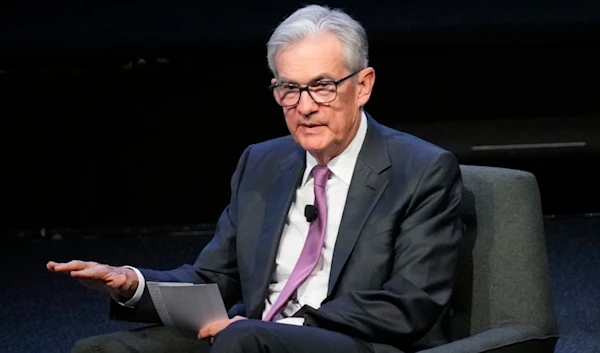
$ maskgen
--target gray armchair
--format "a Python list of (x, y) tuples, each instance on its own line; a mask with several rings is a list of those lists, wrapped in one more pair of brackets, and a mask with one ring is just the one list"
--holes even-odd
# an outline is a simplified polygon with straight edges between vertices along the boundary
[(558, 338), (557, 327), (549, 277), (539, 190), (535, 177), (527, 172), (501, 168), (470, 166), (461, 166), (464, 184), (463, 214), (465, 226), (464, 243), (452, 305), (450, 326), (454, 342), (420, 353), (552, 353)]

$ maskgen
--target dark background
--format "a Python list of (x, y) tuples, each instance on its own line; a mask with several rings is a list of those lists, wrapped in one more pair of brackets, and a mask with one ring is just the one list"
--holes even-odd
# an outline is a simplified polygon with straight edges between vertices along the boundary
[[(139, 1), (77, 1), (4, 1), (0, 7), (1, 190), (1, 236), (39, 234), (40, 229), (181, 225), (214, 223), (229, 197), (228, 182), (240, 154), (248, 144), (287, 134), (282, 115), (267, 89), (271, 75), (267, 70), (265, 44), (273, 28), (301, 3), (291, 2), (227, 2)], [(365, 25), (371, 42), (371, 64), (378, 71), (375, 92), (366, 109), (380, 122), (419, 135), (455, 152), (461, 163), (500, 166), (529, 170), (538, 176), (546, 215), (600, 212), (598, 158), (600, 154), (600, 68), (600, 6), (598, 1), (436, 1), (332, 1), (327, 4), (343, 7)], [(580, 147), (494, 150), (477, 150), (476, 145), (584, 142)]]

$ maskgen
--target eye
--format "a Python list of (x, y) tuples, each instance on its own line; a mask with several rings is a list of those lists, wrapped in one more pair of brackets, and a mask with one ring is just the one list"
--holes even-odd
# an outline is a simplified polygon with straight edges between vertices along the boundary
[(333, 83), (329, 81), (318, 81), (310, 84), (311, 87), (314, 88), (321, 88), (328, 87)]
[(290, 91), (297, 90), (298, 88), (298, 86), (293, 84), (282, 84), (279, 88), (284, 91)]

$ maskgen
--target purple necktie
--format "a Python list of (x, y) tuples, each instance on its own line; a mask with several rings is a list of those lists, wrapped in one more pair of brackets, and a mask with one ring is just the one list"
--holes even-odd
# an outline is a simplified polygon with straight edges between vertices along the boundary
[(308, 234), (303, 249), (297, 262), (287, 282), (275, 303), (271, 308), (265, 317), (263, 321), (272, 321), (275, 316), (281, 312), (288, 302), (290, 298), (300, 285), (305, 281), (315, 268), (319, 260), (324, 242), (326, 232), (327, 218), (326, 183), (331, 174), (327, 166), (317, 165), (312, 171), (314, 182), (315, 206), (318, 213), (316, 220), (310, 226)]

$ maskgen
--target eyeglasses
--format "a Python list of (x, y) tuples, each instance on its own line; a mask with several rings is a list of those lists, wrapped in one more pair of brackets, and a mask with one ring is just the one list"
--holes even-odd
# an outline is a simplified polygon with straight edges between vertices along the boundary
[(297, 105), (299, 102), (303, 91), (306, 91), (311, 98), (317, 103), (324, 104), (334, 101), (337, 97), (337, 87), (343, 82), (360, 72), (359, 70), (343, 78), (336, 80), (321, 80), (313, 82), (305, 86), (301, 86), (297, 84), (289, 83), (275, 84), (268, 87), (273, 91), (276, 102), (283, 107), (291, 107)]

